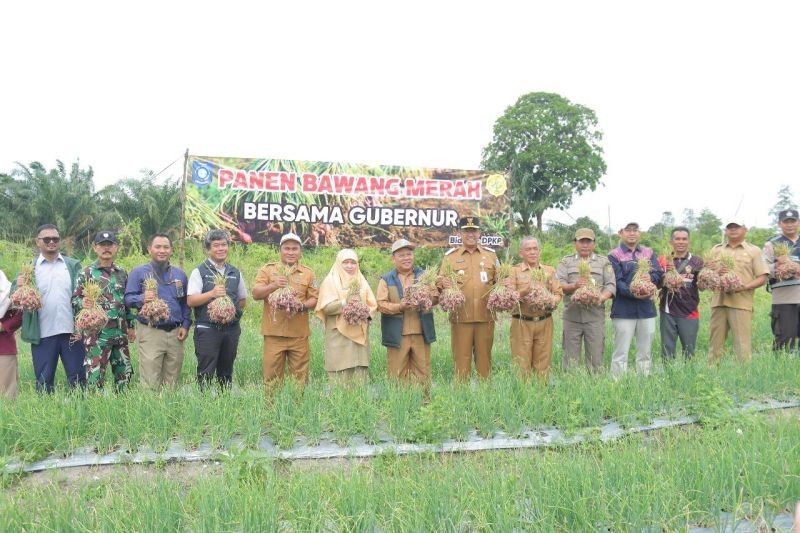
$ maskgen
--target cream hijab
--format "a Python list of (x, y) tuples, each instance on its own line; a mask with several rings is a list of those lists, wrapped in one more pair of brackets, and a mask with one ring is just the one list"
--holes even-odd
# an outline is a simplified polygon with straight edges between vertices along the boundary
[[(314, 312), (324, 324), (326, 317), (323, 310), (330, 303), (347, 299), (348, 289), (353, 280), (359, 278), (361, 291), (361, 299), (367, 306), (372, 315), (377, 310), (377, 302), (373, 292), (359, 268), (353, 275), (348, 274), (342, 265), (345, 260), (354, 260), (358, 265), (358, 257), (353, 249), (343, 249), (338, 253), (334, 264), (320, 286), (318, 301)], [(366, 345), (367, 337), (367, 324), (349, 325), (341, 314), (336, 317), (336, 327), (341, 334), (358, 344)]]

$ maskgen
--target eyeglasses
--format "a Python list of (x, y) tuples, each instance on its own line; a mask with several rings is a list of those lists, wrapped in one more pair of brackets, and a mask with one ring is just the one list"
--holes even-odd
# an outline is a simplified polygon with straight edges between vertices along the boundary
[(41, 238), (37, 239), (40, 240), (46, 244), (57, 243), (61, 242), (60, 241), (60, 237), (45, 237)]

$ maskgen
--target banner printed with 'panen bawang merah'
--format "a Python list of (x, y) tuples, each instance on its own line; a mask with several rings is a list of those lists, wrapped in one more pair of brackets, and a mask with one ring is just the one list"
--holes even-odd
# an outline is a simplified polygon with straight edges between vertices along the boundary
[(227, 228), (236, 240), (243, 242), (277, 243), (283, 234), (292, 231), (301, 236), (304, 245), (349, 247), (360, 246), (388, 247), (395, 239), (404, 238), (416, 244), (441, 247), (458, 245), (458, 219), (463, 216), (479, 216), (481, 221), (482, 244), (492, 247), (505, 246), (508, 234), (507, 180), (505, 175), (486, 171), (418, 168), (288, 160), (188, 156), (186, 218), (187, 238), (202, 238), (210, 228)]

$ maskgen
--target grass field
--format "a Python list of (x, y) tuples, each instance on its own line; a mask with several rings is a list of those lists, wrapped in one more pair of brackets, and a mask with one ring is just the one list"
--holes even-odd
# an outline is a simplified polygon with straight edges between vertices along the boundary
[[(771, 514), (785, 509), (800, 493), (800, 427), (797, 417), (726, 416), (727, 407), (752, 398), (800, 397), (800, 358), (770, 353), (769, 295), (759, 290), (754, 323), (754, 361), (744, 367), (728, 355), (718, 368), (706, 363), (708, 301), (703, 303), (698, 357), (664, 366), (656, 354), (652, 376), (626, 375), (621, 379), (560, 371), (560, 319), (556, 319), (552, 377), (547, 384), (519, 380), (511, 369), (507, 318), (496, 329), (492, 380), (463, 385), (454, 383), (447, 317), (437, 315), (438, 338), (432, 353), (433, 386), (427, 403), (420, 388), (396, 386), (386, 379), (385, 351), (380, 345), (378, 328), (371, 328), (370, 383), (366, 386), (330, 389), (325, 378), (321, 326), (313, 318), (311, 384), (302, 391), (289, 382), (270, 396), (264, 395), (261, 371), (260, 305), (251, 303), (245, 317), (233, 388), (229, 393), (201, 392), (194, 383), (196, 364), (191, 341), (187, 342), (181, 387), (152, 394), (135, 385), (126, 393), (72, 394), (64, 389), (63, 371), (59, 369), (59, 390), (52, 397), (35, 394), (29, 347), (20, 343), (21, 394), (16, 402), (0, 402), (0, 464), (17, 458), (32, 460), (89, 446), (102, 453), (118, 448), (163, 450), (175, 438), (191, 449), (205, 439), (220, 447), (237, 435), (246, 447), (223, 464), (186, 479), (170, 477), (164, 468), (143, 469), (142, 475), (129, 475), (123, 467), (100, 480), (76, 483), (73, 492), (8, 476), (0, 505), (0, 530), (40, 527), (54, 530), (139, 529), (243, 530), (260, 529), (480, 529), (594, 529), (608, 524), (613, 529), (639, 528), (649, 524), (673, 529), (687, 523), (713, 523), (719, 509)], [(608, 445), (594, 443), (568, 450), (406, 458), (382, 456), (373, 461), (333, 463), (319, 468), (290, 468), (248, 456), (264, 435), (285, 449), (300, 439), (313, 444), (327, 433), (343, 444), (358, 434), (371, 442), (386, 432), (398, 441), (429, 442), (465, 438), (473, 428), (486, 437), (500, 430), (513, 435), (534, 427), (555, 426), (568, 430), (597, 425), (611, 419), (627, 424), (683, 414), (700, 414), (703, 427), (689, 431), (668, 431), (654, 439), (636, 437)], [(234, 256), (251, 283), (259, 264), (275, 255), (267, 248)], [(371, 281), (388, 266), (386, 255), (365, 250), (365, 269)], [(329, 250), (310, 255), (309, 262), (322, 277), (333, 257)], [(609, 321), (607, 329), (606, 369), (612, 340)], [(121, 261), (129, 267), (145, 260), (134, 257)]]

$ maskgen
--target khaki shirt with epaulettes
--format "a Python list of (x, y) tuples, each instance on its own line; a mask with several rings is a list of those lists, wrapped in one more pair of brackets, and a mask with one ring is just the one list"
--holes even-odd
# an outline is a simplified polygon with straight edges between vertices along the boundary
[(448, 250), (445, 255), (440, 274), (442, 274), (445, 262), (450, 264), (459, 277), (458, 284), (465, 296), (465, 304), (458, 312), (450, 314), (450, 322), (457, 323), (491, 322), (493, 319), (487, 307), (489, 293), (495, 282), (496, 267), (500, 265), (494, 251), (479, 245), (472, 253), (463, 246)]
[[(751, 282), (757, 277), (769, 274), (769, 269), (763, 258), (761, 251), (758, 247), (743, 241), (738, 246), (732, 246), (728, 243), (714, 245), (710, 252), (711, 258), (718, 259), (725, 255), (733, 255), (735, 263), (734, 270), (745, 285)], [(754, 289), (732, 293), (723, 293), (715, 291), (711, 303), (711, 307), (726, 307), (752, 311)]]
[[(532, 267), (526, 263), (513, 266), (511, 277), (513, 288), (519, 292), (527, 291), (531, 287), (532, 281)], [(563, 293), (560, 284), (555, 276), (555, 269), (547, 264), (538, 266), (545, 272), (546, 280), (546, 288), (554, 295), (558, 297), (558, 303), (560, 303)], [(521, 315), (528, 317), (537, 317), (546, 315), (552, 313), (552, 311), (544, 312), (539, 310), (535, 310), (528, 304), (521, 300), (519, 311)], [(515, 311), (511, 314), (517, 314)]]
[[(273, 310), (265, 298), (262, 320), (262, 335), (295, 338), (309, 337), (310, 333), (309, 324), (309, 316), (307, 312), (297, 314), (290, 317), (282, 310)], [(303, 302), (312, 297), (318, 297), (318, 289), (314, 271), (303, 265), (297, 264), (289, 277), (289, 286), (296, 291), (299, 300)], [(255, 280), (255, 284), (271, 284), (281, 277), (279, 270), (282, 265), (278, 262), (271, 262), (264, 265), (259, 271)]]
[[(613, 268), (607, 257), (593, 253), (588, 259), (592, 278), (601, 292), (608, 292), (613, 296), (616, 292), (616, 280)], [(571, 294), (564, 294), (564, 306), (563, 319), (573, 322), (582, 323), (587, 323), (605, 319), (605, 305), (590, 307), (580, 305), (571, 305)], [(556, 277), (561, 284), (574, 284), (579, 278), (579, 267), (581, 260), (580, 255), (576, 253), (563, 257), (556, 270)]]

